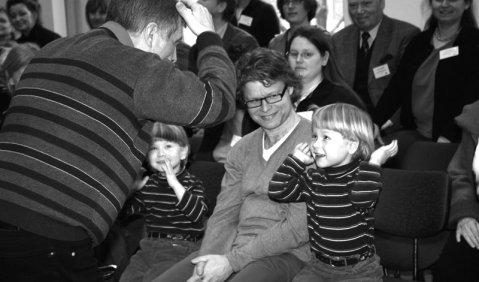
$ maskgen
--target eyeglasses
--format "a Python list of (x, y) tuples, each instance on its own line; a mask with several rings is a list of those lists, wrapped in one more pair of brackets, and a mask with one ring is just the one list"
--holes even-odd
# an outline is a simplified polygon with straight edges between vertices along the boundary
[(283, 6), (289, 6), (290, 4), (295, 5), (299, 5), (303, 3), (303, 0), (286, 0), (283, 2)]
[(289, 51), (288, 53), (287, 51), (287, 56), (295, 60), (299, 57), (301, 57), (306, 60), (311, 59), (315, 54), (316, 53), (308, 52), (300, 53), (296, 51)]
[(273, 94), (259, 99), (255, 99), (247, 101), (244, 103), (246, 107), (250, 109), (259, 107), (262, 105), (262, 101), (266, 101), (268, 104), (272, 104), (277, 103), (282, 100), (282, 99), (286, 92), (287, 86), (288, 85), (285, 85), (281, 93)]

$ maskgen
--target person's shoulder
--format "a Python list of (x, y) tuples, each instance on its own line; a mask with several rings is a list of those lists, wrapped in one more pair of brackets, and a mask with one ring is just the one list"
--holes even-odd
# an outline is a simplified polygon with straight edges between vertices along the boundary
[(332, 37), (333, 42), (336, 41), (342, 41), (348, 39), (351, 35), (352, 34), (359, 32), (359, 30), (354, 24), (350, 24), (339, 31), (333, 34)]
[(394, 30), (405, 33), (419, 33), (420, 31), (420, 29), (416, 26), (408, 22), (401, 20), (393, 18), (391, 18), (385, 15), (383, 21), (385, 21), (385, 23), (389, 22), (393, 27)]
[(256, 39), (249, 33), (248, 32), (229, 23), (228, 25), (228, 29), (230, 29), (232, 34), (233, 34), (232, 38), (236, 39), (240, 39), (250, 43), (253, 42), (257, 43)]
[(479, 29), (475, 27), (463, 27), (460, 32), (461, 37), (471, 42), (479, 42)]
[(271, 10), (275, 11), (273, 5), (264, 1), (260, 0), (251, 0), (250, 5), (254, 6), (255, 8)]

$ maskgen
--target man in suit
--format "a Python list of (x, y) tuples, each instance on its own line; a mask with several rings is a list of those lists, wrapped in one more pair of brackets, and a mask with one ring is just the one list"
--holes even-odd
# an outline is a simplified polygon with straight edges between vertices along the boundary
[(385, 0), (348, 0), (348, 10), (353, 24), (333, 35), (333, 50), (345, 80), (360, 96), (367, 106), (369, 113), (373, 109), (397, 68), (406, 46), (419, 31), (417, 27), (405, 22), (390, 18), (384, 14)]

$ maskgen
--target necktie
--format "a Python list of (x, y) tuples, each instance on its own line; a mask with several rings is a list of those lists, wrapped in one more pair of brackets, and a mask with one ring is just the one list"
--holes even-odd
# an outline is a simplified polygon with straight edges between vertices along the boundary
[(368, 52), (370, 45), (369, 47), (368, 39), (370, 38), (370, 34), (367, 32), (363, 32), (361, 36), (362, 36), (362, 41), (361, 48), (363, 55), (365, 55), (366, 56)]

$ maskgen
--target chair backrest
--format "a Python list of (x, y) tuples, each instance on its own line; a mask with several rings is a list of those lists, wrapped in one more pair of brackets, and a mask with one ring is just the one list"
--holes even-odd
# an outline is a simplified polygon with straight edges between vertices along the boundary
[(221, 190), (221, 184), (223, 176), (225, 172), (224, 164), (222, 163), (207, 161), (194, 161), (189, 168), (190, 172), (202, 180), (205, 186), (205, 194), (207, 199), (209, 203), (209, 214), (210, 216), (216, 204), (216, 200), (217, 196)]
[(449, 178), (446, 172), (440, 171), (417, 171), (393, 169), (383, 169), (382, 179), (383, 185), (375, 212), (375, 225), (376, 229), (395, 235), (410, 238), (419, 238), (432, 236), (440, 232), (445, 226), (448, 214), (450, 187)]
[(404, 157), (399, 165), (399, 168), (409, 170), (435, 170), (446, 171), (450, 161), (457, 148), (458, 144), (454, 143), (442, 143), (423, 141), (417, 141), (410, 145)]

